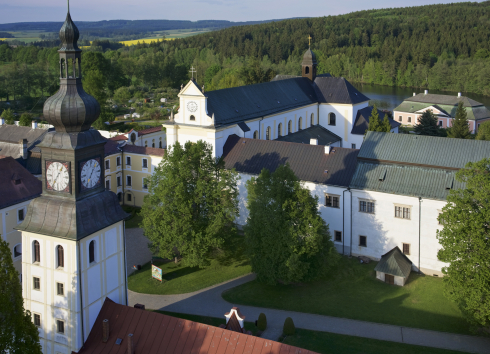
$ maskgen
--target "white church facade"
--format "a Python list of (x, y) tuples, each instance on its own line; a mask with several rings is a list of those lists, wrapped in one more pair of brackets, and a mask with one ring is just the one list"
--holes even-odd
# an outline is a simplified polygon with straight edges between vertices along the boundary
[[(212, 145), (215, 156), (222, 156), (223, 147), (228, 137), (234, 134), (242, 137), (266, 140), (288, 140), (291, 135), (313, 127), (320, 127), (324, 129), (309, 132), (311, 136), (319, 139), (319, 144), (342, 147), (353, 148), (360, 148), (372, 109), (369, 105), (369, 99), (343, 78), (332, 77), (328, 74), (316, 75), (316, 64), (315, 54), (308, 48), (302, 61), (303, 73), (302, 77), (278, 76), (270, 82), (206, 92), (192, 79), (179, 93), (180, 105), (178, 113), (163, 125), (166, 129), (167, 148), (178, 142), (205, 140)], [(390, 119), (393, 132), (397, 132), (400, 124)], [(382, 119), (385, 113), (379, 111)], [(310, 139), (305, 139), (304, 143), (309, 143)], [(293, 142), (298, 136), (292, 136)]]

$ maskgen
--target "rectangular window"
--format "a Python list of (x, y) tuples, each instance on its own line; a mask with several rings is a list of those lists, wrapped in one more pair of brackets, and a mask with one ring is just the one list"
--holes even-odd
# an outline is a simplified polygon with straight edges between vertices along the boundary
[(354, 149), (356, 149), (356, 144), (351, 144), (351, 148)]
[(403, 243), (403, 254), (408, 255), (410, 255), (410, 244)]
[(359, 204), (359, 211), (361, 212), (370, 213), (374, 213), (375, 211), (375, 209), (374, 202), (364, 201), (360, 201)]
[(407, 123), (411, 123), (411, 117), (408, 117), (407, 121), (409, 122)]
[(56, 320), (57, 326), (57, 333), (64, 334), (64, 321), (58, 320)]
[(148, 161), (147, 159), (143, 159), (142, 162), (142, 167), (144, 168), (148, 168)]
[(64, 284), (62, 283), (56, 283), (57, 285), (57, 295), (62, 296), (64, 296)]
[(341, 196), (335, 195), (331, 195), (325, 194), (325, 206), (329, 207), (338, 208), (339, 208), (339, 197)]
[(132, 186), (132, 178), (131, 176), (127, 176), (127, 183), (126, 183), (128, 187)]
[(105, 188), (108, 190), (110, 190), (110, 180), (106, 180), (105, 184)]
[(36, 277), (33, 277), (33, 289), (36, 290), (40, 290), (40, 278)]
[(111, 161), (107, 160), (105, 162), (105, 169), (110, 169), (110, 162)]
[(34, 322), (35, 326), (40, 327), (41, 327), (41, 316), (38, 314), (34, 314)]
[(131, 157), (127, 156), (129, 157), (126, 157), (126, 165), (131, 166)]
[(146, 178), (143, 178), (143, 189), (146, 190), (148, 189), (148, 184), (147, 186)]
[(127, 201), (132, 201), (132, 195), (131, 194), (127, 194)]
[(116, 164), (117, 166), (121, 166), (121, 158), (120, 157), (116, 157)]
[(18, 221), (23, 221), (24, 219), (24, 209), (19, 209), (18, 212)]
[(335, 242), (342, 242), (342, 232), (338, 231), (334, 231), (334, 238)]
[(359, 246), (363, 247), (367, 247), (367, 236), (359, 236)]
[(443, 122), (442, 121), (438, 121), (438, 126), (441, 127), (442, 127)]
[(399, 120), (401, 123), (402, 119), (402, 116), (399, 116)]
[(411, 212), (410, 207), (396, 206), (395, 207), (395, 216), (396, 218), (409, 219), (411, 218), (410, 213)]
[(121, 187), (122, 183), (121, 185), (121, 178), (119, 175), (117, 178), (117, 186), (120, 187)]

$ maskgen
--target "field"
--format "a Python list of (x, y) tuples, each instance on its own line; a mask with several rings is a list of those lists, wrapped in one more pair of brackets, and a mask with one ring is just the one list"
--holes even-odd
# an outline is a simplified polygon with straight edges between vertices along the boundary
[[(118, 42), (121, 43), (127, 46), (135, 45), (139, 43), (146, 43), (157, 42), (163, 39), (161, 38), (157, 38), (147, 38), (135, 40), (123, 41)], [(167, 38), (164, 40), (171, 40), (173, 39)]]
[(136, 40), (126, 41), (119, 41), (123, 44), (129, 46), (138, 44), (138, 42), (143, 43), (149, 43), (161, 40), (163, 35), (165, 35), (165, 40), (170, 40), (179, 38), (183, 38), (212, 31), (208, 29), (203, 30), (185, 29), (178, 29), (180, 30), (158, 31), (154, 32), (154, 35), (152, 36)]

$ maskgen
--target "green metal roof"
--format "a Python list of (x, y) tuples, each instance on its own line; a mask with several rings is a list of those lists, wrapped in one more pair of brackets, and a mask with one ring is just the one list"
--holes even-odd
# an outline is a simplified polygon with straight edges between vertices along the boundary
[(363, 159), (375, 160), (375, 162), (387, 162), (399, 164), (414, 165), (422, 165), (430, 167), (453, 169), (461, 169), (470, 161), (474, 162), (479, 161), (490, 156), (490, 141), (486, 141), (467, 139), (457, 139), (416, 135), (412, 134), (399, 134), (375, 132), (367, 132), (365, 139), (361, 147), (358, 158)]
[(412, 263), (400, 250), (397, 246), (382, 256), (375, 268), (375, 271), (383, 272), (383, 273), (406, 278), (410, 274)]

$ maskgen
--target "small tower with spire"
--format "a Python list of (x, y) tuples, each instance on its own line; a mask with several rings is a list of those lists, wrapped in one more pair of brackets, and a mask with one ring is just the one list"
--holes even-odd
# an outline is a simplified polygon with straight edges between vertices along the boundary
[(302, 66), (302, 77), (306, 77), (313, 81), (315, 80), (317, 72), (317, 64), (316, 57), (313, 51), (311, 51), (311, 36), (308, 36), (309, 43), (309, 47), (307, 51), (305, 53), (303, 57)]

